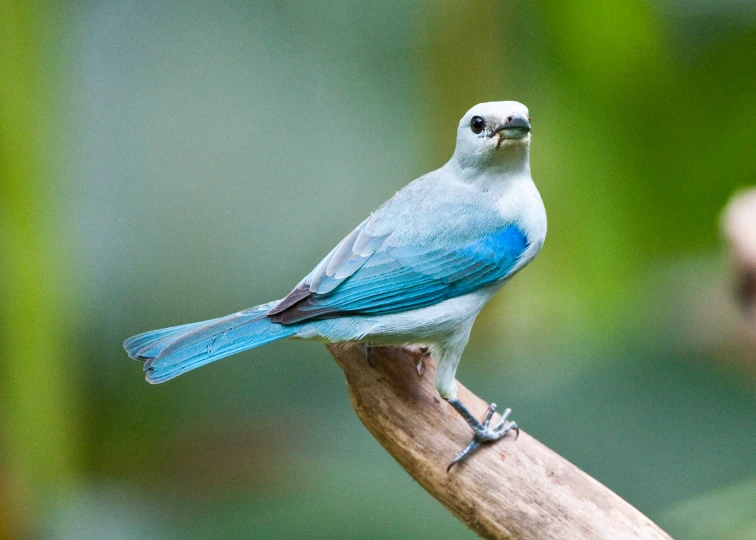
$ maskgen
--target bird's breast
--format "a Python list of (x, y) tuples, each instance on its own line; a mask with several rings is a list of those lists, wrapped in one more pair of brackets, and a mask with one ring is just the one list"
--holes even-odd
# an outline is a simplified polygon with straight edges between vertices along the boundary
[(530, 176), (523, 176), (507, 183), (496, 204), (498, 214), (504, 222), (516, 225), (523, 233), (527, 240), (527, 247), (521, 255), (518, 262), (511, 273), (515, 273), (532, 261), (541, 249), (545, 240), (547, 228), (546, 212), (540, 195)]
[(526, 234), (529, 244), (542, 244), (545, 239), (547, 226), (546, 213), (541, 197), (533, 181), (528, 177), (510, 183), (500, 195), (496, 204), (498, 214), (505, 222), (515, 224)]

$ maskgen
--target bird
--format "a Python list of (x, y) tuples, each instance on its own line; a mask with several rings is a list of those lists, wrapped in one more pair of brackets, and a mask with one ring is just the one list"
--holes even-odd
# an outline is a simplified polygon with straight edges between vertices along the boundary
[(544, 243), (548, 226), (543, 201), (530, 173), (531, 120), (527, 106), (515, 101), (479, 103), (466, 112), (458, 124), (455, 149), (450, 159), (441, 167), (410, 182), (344, 237), (286, 297), (215, 319), (146, 332), (127, 339), (123, 345), (130, 357), (144, 362), (147, 382), (161, 383), (229, 355), (287, 338), (332, 342), (364, 342), (369, 360), (373, 346), (423, 346), (437, 365), (435, 383), (438, 393), (457, 411), (473, 431), (473, 438), (446, 469), (464, 460), (484, 444), (493, 443), (512, 431), (519, 436), (519, 425), (509, 419), (511, 409), (504, 409), (500, 422), (490, 425), (497, 404), (491, 403), (483, 421), (479, 421), (457, 397), (455, 374), (477, 315), (495, 293), (538, 254)]

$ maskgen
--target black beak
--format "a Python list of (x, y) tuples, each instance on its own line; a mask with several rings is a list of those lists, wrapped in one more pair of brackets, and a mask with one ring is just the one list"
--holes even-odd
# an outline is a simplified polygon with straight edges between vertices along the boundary
[(509, 132), (504, 134), (508, 136), (512, 134), (513, 138), (521, 138), (528, 134), (531, 130), (531, 125), (527, 118), (520, 116), (509, 116), (505, 122), (495, 129), (494, 134), (502, 131)]

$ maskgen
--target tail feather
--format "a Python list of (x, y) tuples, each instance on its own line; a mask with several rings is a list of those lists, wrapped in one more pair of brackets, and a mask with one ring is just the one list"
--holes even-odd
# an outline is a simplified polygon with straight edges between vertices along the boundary
[(124, 341), (123, 345), (126, 351), (131, 358), (142, 361), (153, 358), (171, 342), (179, 337), (188, 333), (202, 325), (209, 323), (214, 321), (204, 321), (200, 322), (160, 329), (142, 333), (132, 337)]
[(145, 361), (144, 368), (147, 380), (152, 383), (161, 383), (206, 364), (233, 354), (274, 341), (293, 336), (296, 332), (295, 328), (270, 322), (266, 317), (271, 304), (265, 304), (221, 318), (143, 333), (125, 341), (124, 346), (131, 357)]

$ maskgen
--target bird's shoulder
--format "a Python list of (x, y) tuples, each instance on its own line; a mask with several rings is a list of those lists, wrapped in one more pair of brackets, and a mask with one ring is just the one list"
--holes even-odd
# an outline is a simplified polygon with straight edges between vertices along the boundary
[(431, 173), (409, 184), (347, 235), (294, 290), (267, 314), (273, 321), (290, 324), (309, 319), (348, 313), (376, 314), (403, 311), (436, 303), (500, 282), (514, 271), (529, 245), (529, 239), (520, 224), (509, 220), (501, 210), (497, 197), (454, 179)]
[(411, 242), (415, 243), (431, 241), (435, 244), (443, 244), (459, 237), (480, 234), (508, 225), (506, 217), (499, 212), (495, 201), (461, 181), (452, 178), (440, 171), (435, 171), (413, 181), (382, 205), (364, 222), (363, 231), (372, 237), (385, 238), (384, 246), (393, 246)]

